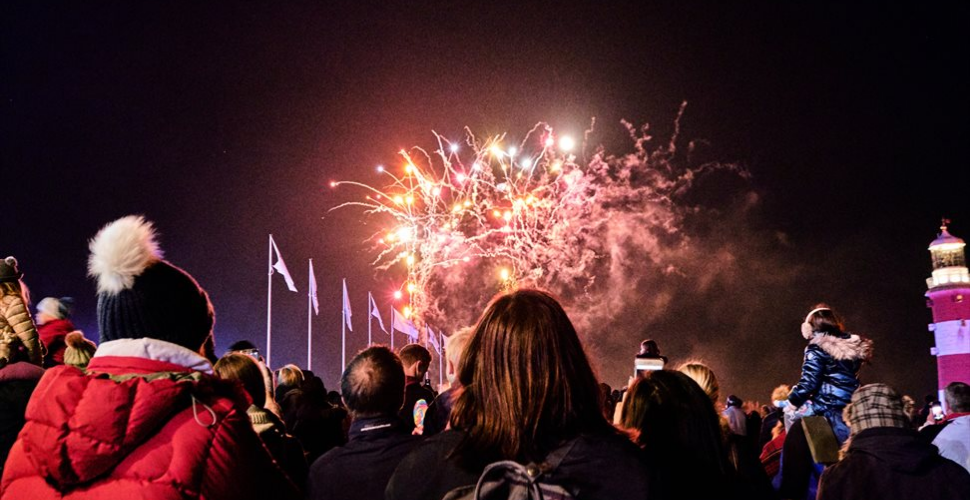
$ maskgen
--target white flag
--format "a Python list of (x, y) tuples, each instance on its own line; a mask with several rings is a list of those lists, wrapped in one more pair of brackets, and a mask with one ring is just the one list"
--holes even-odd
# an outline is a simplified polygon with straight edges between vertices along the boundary
[(439, 339), (437, 334), (427, 325), (427, 334), (429, 342), (434, 349), (439, 356), (441, 353)]
[(372, 316), (376, 317), (379, 323), (380, 328), (386, 333), (388, 333), (384, 325), (378, 308), (375, 301), (371, 293), (372, 292), (368, 292), (370, 313)]
[(319, 306), (317, 290), (317, 283), (312, 263), (312, 259), (309, 259), (309, 294), (311, 298), (314, 311), (316, 315), (319, 315)]
[(410, 320), (406, 319), (403, 315), (392, 309), (392, 328), (405, 334), (412, 339), (417, 339), (418, 335), (418, 330)]
[(344, 277), (343, 282), (343, 319), (346, 324), (348, 329), (352, 332), (352, 327), (351, 320), (352, 312), (346, 283), (346, 279)]
[(282, 274), (289, 290), (296, 293), (298, 291), (295, 285), (294, 281), (289, 272), (278, 248), (271, 234), (270, 236), (270, 241), (274, 251), (276, 259), (276, 262), (272, 265), (273, 269)]

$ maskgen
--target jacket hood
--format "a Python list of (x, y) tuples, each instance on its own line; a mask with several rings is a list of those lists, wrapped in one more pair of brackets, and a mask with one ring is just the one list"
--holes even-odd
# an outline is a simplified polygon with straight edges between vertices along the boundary
[(49, 370), (36, 389), (25, 413), (28, 421), (20, 437), (26, 455), (45, 479), (63, 489), (87, 483), (110, 471), (135, 448), (149, 438), (177, 412), (192, 404), (192, 393), (198, 392), (199, 374), (160, 374), (156, 377), (133, 376), (119, 380), (106, 375), (90, 376), (73, 367), (61, 366)]
[(932, 466), (934, 461), (940, 460), (937, 447), (920, 439), (915, 431), (907, 429), (887, 427), (878, 427), (865, 430), (852, 437), (849, 447), (849, 453), (863, 453), (885, 463), (893, 470), (901, 473), (914, 474), (923, 471)]
[[(26, 457), (46, 480), (62, 491), (94, 481), (111, 470), (143, 443), (154, 435), (180, 411), (222, 395), (234, 394), (234, 403), (242, 413), (246, 405), (236, 385), (205, 374), (197, 370), (208, 366), (203, 358), (176, 345), (151, 339), (105, 343), (92, 360), (86, 372), (72, 366), (58, 366), (47, 371), (36, 388), (26, 411), (26, 423), (19, 437)], [(208, 412), (200, 408), (196, 422), (205, 427), (212, 425), (208, 420)]]
[(76, 329), (73, 324), (69, 319), (52, 319), (40, 325), (37, 325), (38, 331), (42, 330), (48, 330), (52, 332), (63, 333), (68, 333)]
[(872, 357), (873, 344), (872, 340), (853, 334), (847, 334), (846, 338), (827, 334), (816, 334), (809, 343), (817, 346), (837, 360), (868, 360)]

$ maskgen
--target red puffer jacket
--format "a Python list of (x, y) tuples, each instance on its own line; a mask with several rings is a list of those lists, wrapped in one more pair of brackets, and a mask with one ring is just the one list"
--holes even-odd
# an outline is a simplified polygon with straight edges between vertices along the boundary
[(245, 411), (249, 404), (234, 385), (173, 362), (141, 357), (94, 356), (86, 373), (65, 365), (49, 369), (36, 388), (26, 411), (27, 423), (10, 453), (0, 485), (0, 496), (3, 500), (54, 499), (200, 499), (299, 498), (299, 492), (274, 463), (254, 432)]

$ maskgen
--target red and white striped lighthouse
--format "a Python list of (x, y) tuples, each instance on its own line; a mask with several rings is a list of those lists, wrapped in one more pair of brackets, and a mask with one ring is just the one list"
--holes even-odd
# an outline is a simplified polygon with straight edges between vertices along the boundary
[(944, 220), (939, 236), (929, 245), (933, 267), (932, 276), (927, 279), (927, 306), (932, 309), (933, 321), (928, 328), (935, 334), (935, 345), (930, 352), (937, 357), (939, 400), (944, 402), (943, 391), (950, 382), (959, 381), (970, 383), (970, 324), (970, 278), (965, 257), (965, 242), (961, 239), (953, 236), (947, 232), (948, 220)]

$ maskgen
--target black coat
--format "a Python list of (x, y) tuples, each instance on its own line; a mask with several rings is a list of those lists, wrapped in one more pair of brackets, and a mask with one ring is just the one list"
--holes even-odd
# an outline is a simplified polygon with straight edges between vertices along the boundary
[(39, 366), (25, 362), (17, 362), (0, 368), (0, 475), (9, 452), (25, 423), (25, 415), (26, 407), (34, 389), (44, 372)]
[(419, 400), (423, 400), (429, 405), (435, 400), (435, 393), (423, 385), (421, 378), (406, 377), (405, 394), (405, 400), (399, 413), (399, 417), (403, 423), (407, 432), (412, 432), (416, 426), (414, 420), (413, 410), (416, 404)]
[(384, 498), (384, 491), (389, 479), (400, 461), (420, 442), (421, 438), (405, 431), (402, 424), (396, 416), (355, 419), (350, 428), (349, 440), (346, 445), (332, 449), (315, 461), (311, 466), (307, 486), (307, 500), (339, 499), (344, 500), (380, 500)]
[(869, 499), (892, 500), (926, 499), (943, 500), (965, 500), (970, 497), (970, 474), (958, 464), (940, 456), (936, 447), (921, 440), (914, 430), (901, 428), (879, 427), (864, 430), (853, 437), (845, 459), (826, 469), (821, 478), (817, 500), (834, 500), (845, 499), (862, 500)]
[(791, 389), (788, 400), (797, 408), (811, 399), (816, 414), (823, 414), (835, 410), (842, 410), (851, 400), (851, 396), (860, 385), (858, 374), (862, 364), (869, 357), (871, 350), (871, 341), (855, 335), (844, 334), (836, 335), (817, 333), (806, 346), (800, 381)]
[[(576, 498), (588, 500), (643, 499), (655, 498), (650, 495), (648, 469), (641, 451), (625, 438), (617, 434), (580, 436), (549, 480), (579, 494)], [(455, 488), (476, 484), (483, 470), (468, 470), (460, 466), (457, 457), (448, 457), (463, 437), (461, 431), (449, 430), (430, 438), (403, 460), (389, 482), (386, 492), (387, 500), (416, 500), (439, 499)]]

